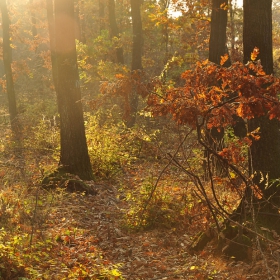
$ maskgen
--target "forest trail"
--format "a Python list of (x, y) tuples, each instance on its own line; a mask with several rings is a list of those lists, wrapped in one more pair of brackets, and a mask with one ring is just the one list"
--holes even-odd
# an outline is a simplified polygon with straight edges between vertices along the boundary
[(62, 241), (60, 251), (66, 252), (70, 265), (95, 250), (101, 252), (102, 256), (98, 261), (112, 267), (116, 265), (124, 278), (130, 280), (145, 279), (149, 280), (164, 279), (172, 280), (179, 279), (234, 279), (238, 280), (245, 279), (264, 279), (268, 276), (262, 261), (256, 261), (252, 264), (245, 263), (223, 258), (222, 256), (214, 256), (214, 244), (210, 244), (204, 251), (197, 255), (191, 255), (187, 249), (196, 232), (186, 225), (182, 228), (159, 228), (143, 231), (129, 231), (124, 226), (124, 215), (131, 206), (124, 198), (124, 193), (116, 186), (105, 183), (98, 185), (93, 184), (99, 193), (95, 196), (85, 196), (78, 194), (67, 194), (59, 207), (50, 216), (51, 225), (44, 231), (49, 234), (55, 235), (68, 229), (77, 229), (80, 233), (72, 236), (67, 244)]

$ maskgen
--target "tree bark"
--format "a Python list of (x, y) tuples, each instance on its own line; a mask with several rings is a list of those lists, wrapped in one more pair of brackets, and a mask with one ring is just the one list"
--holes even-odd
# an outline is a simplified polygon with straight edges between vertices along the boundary
[(52, 73), (53, 81), (55, 88), (56, 90), (57, 88), (57, 72), (56, 74), (57, 69), (55, 61), (56, 58), (55, 53), (55, 43), (54, 16), (54, 11), (53, 0), (46, 0), (47, 19), (48, 23), (49, 38), (50, 48), (51, 57), (52, 69)]
[[(132, 59), (131, 68), (132, 72), (143, 69), (142, 64), (143, 37), (141, 11), (142, 0), (130, 0), (131, 6), (132, 27), (133, 33)], [(138, 100), (139, 98), (137, 92), (136, 86), (133, 86), (132, 91), (130, 94), (129, 99), (130, 113), (125, 123), (127, 127), (131, 127), (135, 124), (138, 107)]]
[[(228, 0), (212, 0), (212, 4), (211, 25), (210, 37), (209, 48), (209, 60), (214, 63), (220, 65), (221, 57), (229, 53), (226, 45), (227, 38), (226, 34), (227, 22), (227, 9), (222, 5), (228, 5)], [(229, 58), (223, 66), (229, 67), (231, 63)]]
[(38, 34), (36, 24), (37, 23), (36, 18), (34, 13), (33, 0), (29, 0), (30, 8), (31, 19), (32, 29), (32, 35), (34, 39), (37, 35)]
[(2, 16), (3, 41), (3, 56), (4, 68), (6, 76), (7, 95), (8, 99), (9, 111), (10, 120), (12, 127), (13, 127), (16, 121), (17, 113), (16, 102), (16, 98), (15, 94), (13, 77), (11, 63), (12, 65), (12, 53), (10, 37), (10, 21), (8, 13), (7, 5), (6, 0), (0, 0), (0, 5)]
[(74, 0), (55, 0), (54, 4), (55, 24), (55, 61), (57, 80), (56, 85), (58, 108), (61, 123), (60, 127), (61, 141), (60, 164), (64, 171), (77, 175), (82, 179), (92, 179), (93, 177), (87, 146), (85, 132), (81, 99), (81, 93), (79, 85), (79, 80), (75, 39)]
[[(115, 0), (108, 0), (109, 21), (110, 24), (111, 38), (117, 37), (117, 38), (121, 37), (119, 35), (119, 30), (116, 19), (115, 8)], [(124, 64), (123, 48), (122, 47), (118, 47), (117, 49), (116, 47), (116, 53), (117, 63)]]
[[(227, 39), (226, 35), (227, 21), (227, 10), (223, 9), (223, 5), (228, 5), (228, 0), (212, 0), (211, 26), (209, 45), (209, 61), (219, 65), (221, 61), (221, 57), (228, 54), (226, 43)], [(207, 139), (209, 144), (214, 150), (219, 151), (223, 149), (223, 144), (224, 130), (222, 129), (218, 131), (215, 127), (210, 130), (207, 129)], [(222, 165), (216, 159), (212, 158), (211, 161), (212, 172), (214, 172), (218, 175), (223, 175), (224, 171)], [(204, 164), (205, 178), (207, 181), (212, 174), (208, 174), (210, 169), (206, 167), (209, 164), (206, 160)], [(223, 67), (229, 67), (231, 64), (229, 57), (228, 60), (224, 63)], [(208, 150), (205, 153), (205, 158), (209, 158)]]
[(132, 57), (132, 61), (131, 70), (138, 70), (138, 69), (142, 70), (142, 62), (143, 42), (142, 19), (141, 16), (141, 8), (142, 0), (131, 0), (131, 14), (132, 20), (133, 38)]
[(79, 2), (80, 6), (80, 16), (81, 14), (80, 23), (81, 38), (81, 42), (84, 44), (86, 44), (86, 23), (85, 16), (84, 12), (85, 14), (85, 9), (84, 0), (82, 0)]
[(104, 0), (99, 0), (99, 21), (100, 35), (102, 31), (103, 30), (105, 29), (105, 7)]
[[(279, 198), (280, 194), (280, 188), (275, 185), (275, 184), (268, 188), (266, 188), (266, 182), (259, 183), (262, 175), (265, 179), (268, 174), (270, 180), (276, 179), (280, 177), (280, 147), (279, 122), (276, 120), (270, 120), (266, 117), (262, 117), (258, 118), (254, 118), (248, 122), (249, 131), (252, 131), (260, 127), (260, 140), (254, 141), (250, 149), (252, 174), (255, 174), (255, 182), (260, 186), (264, 193), (266, 198), (269, 198), (272, 194), (273, 196), (271, 200), (279, 206), (280, 206), (280, 202)], [(259, 48), (260, 53), (257, 59), (260, 59), (264, 69), (267, 74), (273, 74), (272, 37), (272, 0), (244, 0), (244, 26), (243, 33), (244, 55), (244, 64), (251, 60), (251, 53), (255, 47)]]

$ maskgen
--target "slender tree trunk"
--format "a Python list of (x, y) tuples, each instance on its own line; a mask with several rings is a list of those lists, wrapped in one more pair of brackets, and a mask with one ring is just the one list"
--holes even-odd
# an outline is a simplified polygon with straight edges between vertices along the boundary
[[(108, 0), (109, 21), (110, 24), (111, 38), (117, 37), (117, 38), (121, 37), (119, 35), (119, 30), (116, 19), (115, 8), (115, 0)], [(116, 53), (117, 63), (124, 64), (123, 48), (122, 47), (118, 47), (117, 49), (116, 47)]]
[(36, 24), (37, 23), (36, 18), (34, 13), (33, 0), (29, 0), (31, 15), (32, 32), (32, 35), (34, 39), (37, 35), (38, 34)]
[(53, 0), (46, 0), (47, 17), (48, 25), (49, 36), (50, 48), (51, 55), (52, 71), (53, 82), (55, 87), (56, 90), (57, 88), (57, 69), (55, 61), (56, 58), (55, 53), (55, 43), (54, 16), (54, 11)]
[[(217, 64), (220, 64), (221, 56), (228, 54), (228, 50), (226, 44), (227, 38), (226, 34), (227, 22), (227, 9), (223, 9), (223, 5), (228, 5), (228, 0), (212, 0), (211, 28), (209, 47), (209, 60)], [(228, 59), (223, 66), (228, 67), (231, 63), (229, 59)]]
[(79, 175), (81, 179), (92, 179), (93, 177), (86, 141), (80, 89), (75, 40), (75, 35), (74, 0), (55, 0), (54, 4), (55, 24), (55, 61), (57, 80), (56, 85), (58, 108), (61, 123), (60, 127), (61, 141), (60, 164), (64, 171), (74, 174)]
[[(165, 51), (164, 64), (166, 64), (169, 58), (169, 39), (168, 24), (168, 20), (163, 24), (162, 29), (163, 40), (165, 47)], [(160, 0), (161, 10), (162, 13), (165, 12), (165, 16), (168, 17), (167, 11), (170, 4), (170, 1), (168, 0)]]
[(230, 36), (231, 52), (230, 56), (233, 61), (236, 61), (235, 48), (235, 39), (236, 35), (235, 20), (235, 12), (236, 4), (235, 0), (230, 0), (229, 8), (230, 18)]
[(101, 32), (101, 31), (105, 29), (105, 5), (104, 0), (99, 0), (99, 22), (100, 34)]
[(80, 15), (80, 11), (79, 2), (80, 1), (76, 0), (74, 2), (74, 9), (75, 23), (76, 21), (75, 28), (75, 39), (78, 39), (76, 40), (81, 41), (81, 30)]
[(13, 77), (11, 63), (12, 65), (12, 53), (10, 37), (10, 21), (8, 13), (7, 5), (6, 0), (0, 0), (0, 5), (2, 16), (3, 41), (3, 57), (4, 67), (6, 78), (7, 93), (9, 109), (10, 121), (13, 128), (16, 121), (17, 114), (16, 101)]
[(132, 58), (132, 62), (131, 69), (132, 71), (140, 69), (142, 69), (142, 62), (143, 42), (142, 19), (141, 16), (141, 8), (142, 0), (131, 0), (131, 11), (132, 21), (133, 37)]
[[(211, 26), (209, 46), (209, 61), (219, 65), (221, 61), (221, 57), (229, 53), (226, 46), (227, 36), (226, 38), (227, 18), (227, 10), (223, 9), (223, 5), (227, 5), (229, 0), (212, 0)], [(207, 139), (211, 147), (219, 152), (223, 147), (223, 142), (224, 132), (222, 128), (219, 132), (216, 128), (212, 128), (211, 130), (207, 130)], [(212, 172), (216, 172), (216, 174), (221, 175), (224, 173), (223, 167), (221, 165), (216, 159), (212, 158), (211, 162)], [(204, 166), (205, 174), (205, 179), (209, 179), (210, 174), (208, 174), (209, 168), (206, 166), (209, 164), (207, 159)], [(231, 65), (230, 58), (222, 66), (227, 67)], [(205, 158), (209, 158), (208, 152), (206, 150), (205, 154)]]
[[(142, 27), (141, 8), (142, 0), (130, 0), (131, 6), (132, 25), (133, 33), (132, 59), (131, 68), (132, 72), (143, 69), (142, 64), (142, 56), (143, 42)], [(138, 107), (138, 99), (139, 99), (136, 86), (133, 86), (132, 91), (130, 94), (129, 99), (130, 109), (130, 113), (126, 122), (126, 127), (131, 127), (135, 124), (137, 111)]]
[(84, 0), (81, 0), (80, 3), (80, 12), (81, 16), (80, 21), (81, 40), (82, 43), (85, 44), (86, 44), (86, 34), (85, 32), (86, 26), (85, 13), (84, 15), (85, 9)]
[[(266, 117), (261, 117), (259, 118), (254, 118), (248, 122), (249, 131), (252, 131), (260, 127), (260, 140), (256, 141), (254, 140), (250, 150), (251, 154), (251, 164), (252, 174), (255, 174), (255, 181), (262, 189), (267, 199), (271, 196), (274, 196), (270, 199), (280, 207), (280, 188), (274, 185), (266, 189), (266, 180), (260, 184), (260, 179), (263, 175), (264, 179), (268, 175), (269, 180), (280, 178), (280, 147), (279, 122), (276, 120), (270, 120)], [(272, 37), (272, 0), (244, 0), (244, 26), (243, 33), (244, 55), (244, 64), (251, 60), (251, 54), (254, 48), (258, 46), (260, 53), (258, 59), (260, 59), (264, 69), (267, 74), (273, 74)]]

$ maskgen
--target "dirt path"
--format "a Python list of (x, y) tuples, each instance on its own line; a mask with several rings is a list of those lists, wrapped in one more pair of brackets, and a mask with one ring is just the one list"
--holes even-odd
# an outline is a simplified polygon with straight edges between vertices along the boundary
[[(191, 241), (192, 236), (188, 229), (178, 231), (175, 229), (154, 229), (149, 231), (135, 232), (129, 232), (124, 229), (122, 221), (123, 214), (129, 206), (128, 202), (119, 199), (119, 193), (117, 187), (103, 185), (95, 186), (98, 191), (98, 195), (94, 196), (86, 196), (76, 195), (71, 198), (71, 194), (65, 201), (61, 202), (62, 208), (51, 215), (56, 228), (50, 228), (46, 231), (55, 231), (65, 228), (78, 228), (84, 232), (76, 237), (68, 244), (71, 249), (70, 257), (74, 264), (77, 259), (77, 252), (82, 251), (81, 242), (76, 240), (92, 240), (91, 244), (103, 254), (103, 263), (119, 265), (119, 269), (122, 273), (123, 277), (128, 280), (147, 279), (151, 280), (162, 279), (240, 279), (267, 279), (267, 274), (261, 262), (250, 264), (225, 259), (221, 257), (214, 257), (210, 246), (204, 251), (198, 255), (192, 255), (188, 253), (187, 248)], [(83, 249), (82, 255), (92, 250), (92, 246), (89, 246)]]

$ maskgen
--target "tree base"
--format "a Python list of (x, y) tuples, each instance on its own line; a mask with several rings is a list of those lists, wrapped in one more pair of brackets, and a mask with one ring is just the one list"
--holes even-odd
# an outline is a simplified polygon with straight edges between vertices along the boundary
[(246, 235), (242, 233), (238, 232), (238, 228), (236, 226), (226, 225), (226, 227), (220, 232), (219, 236), (214, 232), (213, 227), (204, 232), (200, 232), (196, 237), (189, 248), (190, 252), (195, 252), (202, 251), (207, 244), (214, 239), (217, 243), (216, 251), (224, 254), (225, 256), (233, 258), (239, 261), (251, 261), (252, 257), (252, 242), (250, 238)]
[(58, 169), (49, 175), (43, 178), (42, 183), (42, 187), (45, 189), (49, 190), (58, 188), (62, 188), (69, 192), (83, 192), (87, 194), (96, 195), (97, 191), (93, 189), (81, 180), (80, 180), (78, 176), (68, 173), (64, 172), (62, 169)]

